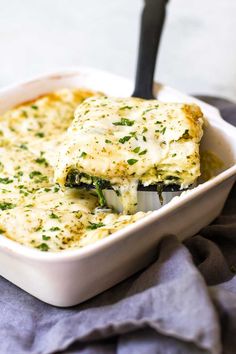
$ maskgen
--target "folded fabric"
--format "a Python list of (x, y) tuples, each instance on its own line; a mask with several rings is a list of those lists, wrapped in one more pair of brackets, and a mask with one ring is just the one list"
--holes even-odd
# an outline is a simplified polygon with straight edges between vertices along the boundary
[[(236, 188), (234, 188), (226, 204), (221, 216), (198, 234), (181, 245), (174, 235), (164, 238), (158, 248), (156, 261), (147, 268), (100, 295), (76, 307), (64, 309), (51, 306), (36, 299), (2, 278), (0, 280), (0, 354), (16, 353), (20, 354), (37, 353), (42, 354), (59, 352), (72, 353), (97, 353), (142, 354), (150, 353), (171, 354), (220, 353), (233, 354), (236, 350), (236, 203)], [(236, 105), (230, 104), (230, 119), (236, 116)]]

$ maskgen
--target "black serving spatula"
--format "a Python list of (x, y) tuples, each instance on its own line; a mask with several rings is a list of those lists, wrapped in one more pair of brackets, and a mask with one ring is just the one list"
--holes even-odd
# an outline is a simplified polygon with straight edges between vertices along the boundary
[(141, 22), (139, 42), (138, 58), (136, 72), (135, 85), (134, 92), (132, 96), (133, 97), (148, 99), (155, 99), (153, 92), (153, 81), (156, 63), (156, 60), (160, 42), (162, 32), (165, 19), (166, 7), (168, 0), (145, 0), (145, 5), (142, 13)]
[[(145, 0), (145, 5), (142, 13), (139, 43), (138, 57), (134, 91), (131, 97), (136, 97), (146, 99), (155, 99), (153, 92), (153, 81), (157, 55), (158, 51), (163, 27), (165, 19), (167, 0)], [(173, 184), (164, 185), (162, 182), (154, 185), (144, 186), (141, 184), (138, 185), (138, 191), (158, 191), (170, 192), (179, 191), (180, 189), (179, 185)], [(88, 184), (80, 182), (80, 175), (74, 171), (67, 176), (66, 186), (90, 189), (95, 188), (94, 183)], [(112, 187), (108, 181), (103, 180), (99, 180), (100, 185), (99, 189), (112, 189)], [(98, 180), (95, 177), (94, 180)]]

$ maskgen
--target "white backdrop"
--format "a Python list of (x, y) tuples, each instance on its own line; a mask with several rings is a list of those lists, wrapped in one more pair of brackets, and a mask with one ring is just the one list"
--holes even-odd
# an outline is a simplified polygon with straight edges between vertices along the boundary
[[(45, 71), (51, 71), (64, 66), (80, 64), (100, 68), (129, 77), (134, 77), (137, 51), (139, 18), (143, 0), (4, 0), (0, 0), (0, 87)], [(170, 0), (168, 15), (156, 72), (156, 79), (187, 92), (194, 93), (216, 94), (236, 100), (236, 42), (235, 38), (236, 28), (236, 0)]]

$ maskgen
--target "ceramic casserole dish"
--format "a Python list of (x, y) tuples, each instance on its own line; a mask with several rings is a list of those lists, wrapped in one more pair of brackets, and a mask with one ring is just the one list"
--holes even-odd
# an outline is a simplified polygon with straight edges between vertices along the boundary
[[(0, 274), (10, 281), (34, 296), (47, 303), (63, 307), (75, 305), (88, 299), (116, 284), (150, 263), (156, 255), (156, 249), (159, 242), (165, 235), (176, 234), (180, 241), (194, 234), (213, 220), (221, 211), (225, 201), (236, 178), (236, 128), (223, 121), (217, 109), (192, 97), (183, 94), (169, 87), (156, 83), (154, 90), (159, 100), (173, 102), (195, 102), (200, 106), (208, 122), (206, 126), (201, 146), (202, 149), (212, 151), (224, 162), (224, 166), (217, 176), (193, 189), (172, 200), (161, 208), (155, 211), (138, 221), (93, 244), (80, 249), (65, 250), (57, 253), (45, 252), (29, 248), (0, 235)], [(20, 103), (34, 99), (41, 95), (63, 88), (71, 88), (75, 87), (101, 91), (109, 95), (124, 97), (130, 96), (133, 86), (131, 81), (105, 72), (86, 68), (73, 68), (52, 74), (42, 76), (30, 81), (6, 88), (0, 91), (0, 114)]]

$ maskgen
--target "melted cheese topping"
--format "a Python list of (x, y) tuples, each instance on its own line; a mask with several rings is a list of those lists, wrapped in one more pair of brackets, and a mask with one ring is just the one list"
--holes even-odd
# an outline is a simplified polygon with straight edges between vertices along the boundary
[(132, 216), (121, 215), (100, 210), (93, 212), (98, 205), (98, 199), (94, 192), (81, 191), (74, 189), (61, 189), (54, 181), (54, 170), (57, 160), (57, 152), (65, 138), (65, 133), (74, 118), (74, 109), (85, 99), (95, 94), (87, 90), (65, 89), (58, 92), (43, 96), (31, 102), (26, 103), (8, 111), (0, 117), (0, 237), (7, 237), (20, 243), (44, 251), (57, 251), (72, 248), (82, 247), (103, 238), (125, 226), (134, 222), (144, 216), (144, 213), (138, 213)]
[(161, 182), (165, 184), (178, 184), (181, 188), (189, 186), (195, 182), (200, 173), (199, 145), (202, 135), (203, 116), (199, 107), (194, 104), (165, 103), (154, 100), (144, 100), (136, 98), (110, 98), (102, 96), (85, 100), (76, 110), (75, 117), (68, 131), (64, 142), (62, 146), (60, 156), (55, 175), (57, 182), (63, 186), (66, 182), (68, 174), (72, 171), (76, 171), (83, 176), (82, 182), (91, 183), (91, 177), (109, 181), (120, 197), (125, 213), (134, 213), (137, 205), (137, 188), (139, 181), (145, 186)]

